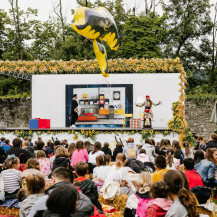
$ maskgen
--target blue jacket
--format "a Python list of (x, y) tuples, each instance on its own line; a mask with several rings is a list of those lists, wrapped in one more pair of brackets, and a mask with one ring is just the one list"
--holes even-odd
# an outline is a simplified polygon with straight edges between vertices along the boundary
[(205, 182), (215, 179), (215, 171), (217, 167), (216, 166), (214, 163), (206, 159), (204, 159), (199, 162), (199, 163), (195, 165), (195, 168), (201, 176), (202, 180)]

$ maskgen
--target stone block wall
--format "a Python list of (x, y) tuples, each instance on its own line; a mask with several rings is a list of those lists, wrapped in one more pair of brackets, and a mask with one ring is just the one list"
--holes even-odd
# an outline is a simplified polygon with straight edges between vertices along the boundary
[(0, 128), (9, 128), (24, 127), (28, 127), (29, 125), (29, 120), (31, 116), (31, 99), (29, 98), (23, 98), (21, 99), (0, 99)]

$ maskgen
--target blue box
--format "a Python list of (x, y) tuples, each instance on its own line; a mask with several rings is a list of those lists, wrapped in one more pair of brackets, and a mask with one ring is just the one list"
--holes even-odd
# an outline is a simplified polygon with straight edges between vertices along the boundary
[(33, 119), (29, 120), (29, 128), (32, 129), (38, 129), (39, 127), (39, 120), (37, 119)]

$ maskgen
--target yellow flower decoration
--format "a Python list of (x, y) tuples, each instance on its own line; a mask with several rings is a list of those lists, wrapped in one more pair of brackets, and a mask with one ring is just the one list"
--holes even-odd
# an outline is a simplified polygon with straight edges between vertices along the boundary
[(29, 130), (29, 133), (32, 134), (32, 130)]
[(142, 130), (142, 133), (146, 133), (146, 130)]
[(15, 130), (15, 133), (18, 134), (19, 132), (19, 130)]
[(149, 133), (153, 134), (155, 132), (152, 130), (150, 130)]
[(71, 131), (67, 131), (68, 134), (71, 134)]
[(84, 134), (86, 132), (83, 130), (81, 130), (81, 134)]

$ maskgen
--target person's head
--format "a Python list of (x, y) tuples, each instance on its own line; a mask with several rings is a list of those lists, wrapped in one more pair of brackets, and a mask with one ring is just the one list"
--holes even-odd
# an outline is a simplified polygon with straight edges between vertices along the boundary
[(199, 142), (203, 141), (203, 137), (201, 136), (197, 136), (197, 141)]
[(37, 150), (43, 150), (43, 149), (45, 145), (45, 144), (43, 141), (39, 141), (37, 144)]
[(74, 94), (73, 97), (73, 99), (77, 99), (77, 94)]
[(24, 149), (29, 147), (30, 145), (29, 140), (28, 142), (27, 140), (23, 142), (23, 147)]
[(126, 164), (127, 160), (126, 155), (122, 153), (118, 153), (120, 154), (117, 154), (116, 159), (116, 167), (118, 168), (122, 167)]
[(58, 147), (58, 148), (55, 153), (55, 156), (56, 158), (61, 157), (68, 157), (68, 154), (67, 149), (62, 146)]
[(213, 148), (208, 148), (206, 151), (205, 158), (206, 156), (207, 160), (211, 161), (216, 164), (217, 164), (217, 149)]
[(123, 143), (121, 142), (117, 142), (116, 147), (118, 147), (122, 148), (123, 147)]
[(51, 179), (52, 184), (63, 182), (66, 182), (73, 183), (74, 179), (74, 176), (72, 171), (64, 167), (59, 167), (55, 169), (52, 174)]
[(173, 170), (169, 170), (164, 176), (164, 180), (165, 184), (169, 187), (169, 195), (172, 200), (174, 200), (177, 198), (179, 198), (179, 200), (181, 203), (186, 209), (189, 217), (199, 217), (199, 215), (196, 209), (196, 200), (193, 196), (191, 192), (184, 188), (185, 183), (182, 175), (179, 171)]
[(109, 147), (109, 143), (105, 142), (103, 147), (106, 149), (110, 148)]
[(193, 170), (194, 168), (194, 160), (191, 158), (188, 158), (184, 159), (184, 169), (187, 170)]
[(155, 169), (158, 170), (165, 169), (167, 165), (167, 161), (165, 157), (160, 155), (156, 157), (154, 163)]
[(75, 167), (75, 171), (77, 176), (83, 177), (88, 174), (88, 164), (85, 162), (79, 162), (77, 163), (76, 163)]
[(200, 150), (199, 150), (195, 152), (194, 157), (194, 163), (195, 165), (200, 162), (200, 161), (204, 159), (204, 152)]
[(189, 144), (186, 140), (183, 144), (183, 146), (185, 149), (185, 155), (188, 156), (190, 155), (191, 151), (189, 145)]
[(210, 135), (210, 140), (213, 141), (217, 142), (217, 134), (213, 133), (211, 134)]
[(167, 165), (169, 165), (169, 167), (172, 167), (173, 161), (174, 156), (175, 152), (173, 148), (169, 148), (169, 150), (168, 148), (166, 153), (167, 159)]
[(92, 153), (93, 154), (94, 154), (100, 150), (101, 150), (102, 147), (100, 142), (95, 142), (94, 145), (94, 149)]
[(89, 141), (85, 141), (84, 144), (84, 146), (87, 150), (88, 152), (90, 149), (91, 143)]
[(17, 138), (16, 138), (12, 141), (13, 147), (17, 148), (21, 148), (22, 144), (22, 143), (21, 139)]
[(45, 181), (44, 176), (38, 173), (37, 174), (35, 173), (36, 174), (31, 174), (26, 177), (27, 191), (28, 195), (35, 194), (43, 193), (45, 188)]
[(43, 158), (41, 159), (46, 158), (46, 155), (44, 151), (43, 150), (39, 150), (41, 151), (38, 151), (36, 155), (37, 159)]
[(108, 155), (100, 155), (96, 157), (96, 164), (98, 167), (101, 166), (105, 166), (109, 164), (111, 160), (110, 156)]
[(165, 146), (162, 146), (159, 151), (159, 155), (164, 156), (166, 157), (167, 149)]
[(6, 139), (5, 142), (6, 144), (10, 144), (10, 140), (8, 139)]
[(70, 143), (69, 147), (68, 148), (69, 157), (71, 158), (72, 155), (74, 151), (76, 146), (75, 143)]
[(146, 101), (149, 101), (150, 100), (150, 96), (148, 95), (146, 95)]
[(31, 158), (27, 160), (25, 167), (25, 169), (35, 169), (40, 171), (40, 167), (39, 162), (38, 160), (34, 158)]
[(143, 194), (150, 191), (150, 187), (152, 184), (152, 178), (151, 173), (147, 172), (144, 172), (140, 173), (138, 178), (138, 182), (140, 186), (139, 191), (139, 193)]
[(4, 163), (4, 168), (12, 169), (16, 169), (18, 170), (20, 166), (20, 161), (18, 157), (16, 157), (13, 153), (12, 155), (8, 155), (8, 156)]
[(5, 142), (6, 141), (5, 137), (1, 137), (1, 142)]
[(83, 141), (80, 140), (76, 142), (76, 149), (80, 150), (84, 148), (84, 146)]
[(154, 145), (150, 139), (145, 139), (145, 143), (147, 144)]
[(178, 141), (177, 140), (173, 140), (172, 145), (172, 146), (175, 150), (180, 149), (180, 146)]
[(155, 145), (155, 140), (153, 139), (149, 139), (151, 142), (154, 147)]
[(169, 139), (164, 139), (164, 146), (168, 147), (167, 148), (171, 147), (171, 143)]
[(38, 141), (41, 142), (43, 142), (42, 137), (38, 137)]
[(160, 181), (161, 182), (156, 182), (151, 186), (150, 190), (150, 194), (151, 198), (155, 199), (158, 198), (167, 198), (169, 192), (169, 188), (164, 182)]
[(144, 149), (140, 149), (139, 155), (140, 154), (146, 154), (146, 150)]
[(62, 145), (61, 144), (61, 142), (59, 140), (55, 140), (54, 143), (54, 147)]
[(77, 202), (79, 198), (79, 194), (76, 188), (72, 185), (64, 185), (54, 189), (49, 196), (46, 203), (47, 208), (53, 213), (58, 214), (63, 217), (69, 217), (76, 212)]
[(128, 137), (127, 143), (134, 143), (134, 138), (130, 137), (129, 139)]

